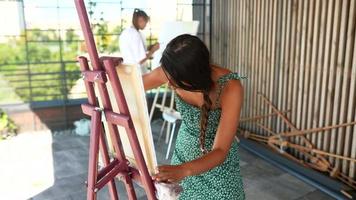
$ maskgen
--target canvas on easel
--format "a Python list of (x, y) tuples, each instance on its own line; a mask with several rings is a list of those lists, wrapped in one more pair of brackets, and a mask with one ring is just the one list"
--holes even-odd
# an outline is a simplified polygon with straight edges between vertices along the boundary
[[(154, 173), (154, 170), (157, 165), (157, 161), (155, 151), (151, 128), (149, 119), (147, 103), (143, 84), (141, 71), (139, 65), (129, 65), (121, 64), (120, 66), (116, 67), (116, 71), (121, 82), (122, 88), (126, 99), (133, 123), (135, 127), (137, 136), (146, 162), (147, 167), (151, 175)], [(123, 147), (126, 157), (132, 165), (136, 167), (136, 163), (131, 146), (130, 146), (126, 131), (123, 127), (118, 127), (119, 132)], [(112, 91), (112, 89), (109, 85), (108, 90), (109, 94), (109, 98), (113, 101), (115, 100)], [(115, 103), (113, 106), (113, 111), (120, 113), (120, 110)], [(107, 125), (104, 125), (107, 133)], [(101, 101), (98, 102), (101, 104)]]

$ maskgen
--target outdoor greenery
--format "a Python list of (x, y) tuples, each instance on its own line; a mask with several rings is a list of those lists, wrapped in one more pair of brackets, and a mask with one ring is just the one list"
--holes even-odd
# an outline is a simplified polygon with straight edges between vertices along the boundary
[[(26, 31), (27, 39), (27, 43), (25, 37), (10, 38), (6, 44), (0, 44), (0, 75), (8, 81), (10, 86), (14, 88), (17, 95), (24, 101), (36, 101), (57, 99), (61, 99), (79, 77), (78, 68), (74, 61), (79, 52), (81, 54), (80, 45), (81, 41), (74, 42), (70, 41), (62, 42), (59, 38), (59, 34), (55, 31), (43, 31), (37, 29)], [(73, 31), (67, 30), (66, 35), (70, 35)], [(30, 87), (31, 91), (32, 95), (30, 95)]]
[[(25, 102), (42, 101), (64, 99), (75, 83), (80, 77), (79, 67), (76, 61), (76, 57), (86, 53), (86, 47), (80, 30), (68, 29), (63, 30), (53, 29), (32, 29), (24, 30), (20, 36), (6, 36), (6, 42), (0, 42), (0, 76), (2, 87), (0, 87), (0, 104), (4, 102), (18, 102), (19, 100)], [(119, 36), (122, 31), (122, 25), (111, 26), (103, 17), (103, 13), (96, 13), (96, 2), (89, 1), (88, 12), (97, 47), (100, 53), (109, 54), (114, 53), (119, 51)], [(148, 44), (150, 44), (150, 40), (154, 42), (156, 39), (148, 38)]]
[(8, 116), (4, 111), (0, 109), (0, 140), (5, 139), (10, 136), (13, 136), (17, 134), (17, 126), (15, 124)]
[[(4, 78), (8, 83), (7, 87), (14, 88), (15, 93), (23, 101), (38, 101), (60, 99), (64, 99), (72, 87), (80, 76), (79, 67), (76, 62), (76, 56), (86, 53), (86, 48), (84, 42), (77, 31), (73, 29), (61, 30), (47, 29), (49, 30), (30, 29), (25, 31), (19, 36), (7, 37), (7, 43), (0, 43), (0, 78)], [(93, 31), (96, 41), (98, 49), (100, 53), (113, 53), (119, 50), (118, 36), (121, 32), (121, 26), (117, 25), (110, 30), (107, 22), (101, 17), (98, 19), (91, 19)], [(96, 3), (90, 2), (89, 15), (94, 14)], [(6, 91), (4, 88), (0, 88), (0, 92)], [(1, 98), (8, 98), (2, 94)]]

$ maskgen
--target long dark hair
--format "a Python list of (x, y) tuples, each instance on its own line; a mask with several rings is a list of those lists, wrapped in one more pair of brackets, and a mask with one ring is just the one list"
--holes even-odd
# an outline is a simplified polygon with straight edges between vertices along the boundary
[(188, 91), (201, 92), (203, 93), (204, 103), (201, 107), (200, 126), (200, 135), (199, 140), (200, 144), (200, 148), (203, 153), (207, 152), (205, 145), (205, 140), (208, 118), (208, 113), (210, 110), (212, 103), (209, 97), (209, 93), (213, 85), (213, 82), (211, 77), (210, 54), (206, 46), (198, 37), (187, 34), (183, 34), (170, 41), (163, 53), (162, 57), (160, 61), (163, 69), (171, 83), (172, 83), (178, 87)]
[(138, 26), (138, 19), (139, 17), (143, 17), (146, 21), (149, 21), (149, 16), (144, 11), (137, 8), (135, 8), (133, 14), (132, 19), (132, 23), (134, 27), (138, 30), (139, 29)]

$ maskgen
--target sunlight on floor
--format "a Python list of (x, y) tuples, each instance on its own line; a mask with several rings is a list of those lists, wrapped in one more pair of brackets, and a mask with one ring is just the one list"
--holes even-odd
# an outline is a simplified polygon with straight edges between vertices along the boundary
[(41, 192), (50, 187), (54, 184), (54, 170), (53, 165), (52, 142), (52, 135), (50, 131), (41, 131), (43, 132), (27, 133), (22, 133), (16, 137), (10, 138), (7, 140), (0, 141), (0, 189), (0, 199), (10, 199), (14, 200), (21, 199), (27, 199)]

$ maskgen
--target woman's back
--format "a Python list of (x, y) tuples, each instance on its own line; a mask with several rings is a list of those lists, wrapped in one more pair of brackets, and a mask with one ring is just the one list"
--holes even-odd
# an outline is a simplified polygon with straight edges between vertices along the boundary
[[(188, 177), (182, 181), (183, 190), (180, 199), (244, 199), (242, 179), (240, 173), (239, 162), (238, 145), (236, 141), (234, 141), (225, 162), (221, 165), (205, 173), (195, 176)], [(182, 124), (179, 131), (176, 143), (176, 147), (172, 159), (172, 164), (176, 165), (196, 159), (202, 155), (199, 145), (200, 125), (200, 119), (201, 111), (199, 107), (193, 104), (187, 102), (178, 94), (176, 97), (177, 110), (182, 114)], [(208, 113), (208, 120), (206, 132), (205, 145), (208, 150), (212, 148), (216, 132), (219, 124), (221, 113), (220, 102), (220, 97), (224, 87), (229, 80), (237, 80), (241, 78), (237, 73), (230, 72), (219, 77), (217, 81), (216, 90), (212, 96), (216, 96), (213, 100), (213, 106)], [(180, 94), (188, 95), (188, 93), (181, 91)], [(198, 100), (199, 95), (195, 94)], [(194, 97), (189, 99), (194, 99)]]

